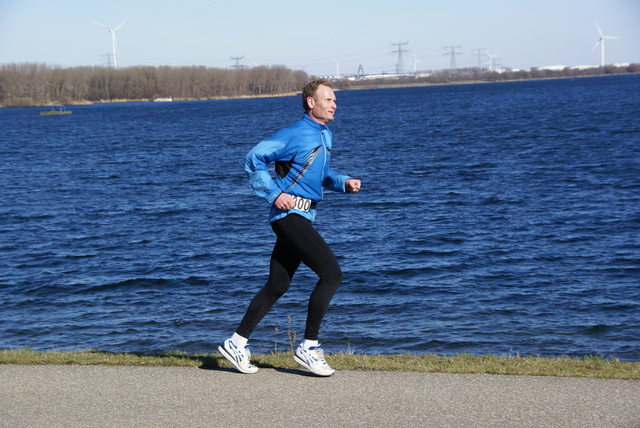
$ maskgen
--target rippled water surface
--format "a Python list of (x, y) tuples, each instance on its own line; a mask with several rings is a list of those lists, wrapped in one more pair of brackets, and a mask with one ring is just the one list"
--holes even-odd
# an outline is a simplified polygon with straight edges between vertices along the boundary
[[(582, 79), (337, 92), (339, 111), (331, 127), (334, 133), (333, 168), (363, 180), (363, 191), (356, 195), (328, 193), (320, 205), (316, 225), (339, 257), (346, 277), (322, 325), (321, 340), (327, 351), (504, 354), (572, 355), (601, 354), (632, 361), (640, 359), (640, 96), (640, 75)], [(89, 347), (116, 352), (152, 352), (175, 349), (191, 352), (210, 352), (235, 329), (251, 297), (266, 280), (268, 261), (274, 238), (267, 222), (268, 205), (252, 193), (244, 175), (243, 157), (255, 143), (301, 118), (299, 97), (191, 102), (107, 104), (71, 107), (72, 115), (53, 117), (39, 116), (40, 108), (0, 109), (0, 347), (73, 350)], [(287, 329), (302, 336), (307, 299), (316, 279), (302, 267), (292, 287), (252, 335), (253, 352), (288, 348)]]

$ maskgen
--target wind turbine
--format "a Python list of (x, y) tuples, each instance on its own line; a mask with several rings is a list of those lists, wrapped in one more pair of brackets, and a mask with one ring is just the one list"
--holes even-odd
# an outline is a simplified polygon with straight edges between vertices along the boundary
[(485, 50), (485, 52), (487, 56), (489, 64), (489, 71), (493, 71), (495, 64), (495, 58), (497, 58), (497, 55), (490, 54), (488, 50)]
[(333, 59), (334, 62), (336, 62), (336, 78), (338, 78), (340, 77), (339, 70), (339, 65), (342, 60)]
[(413, 65), (413, 71), (415, 75), (417, 72), (417, 63), (421, 63), (421, 61), (417, 60), (415, 52), (413, 52), (413, 58), (411, 62)]
[(592, 52), (600, 43), (601, 49), (601, 66), (604, 67), (605, 63), (605, 42), (604, 44), (605, 39), (619, 39), (619, 37), (611, 36), (605, 36), (602, 32), (600, 28), (596, 22), (596, 27), (598, 31), (600, 37), (598, 41), (594, 46), (592, 49)]
[(112, 29), (103, 24), (99, 23), (100, 22), (92, 21), (94, 23), (101, 26), (109, 31), (111, 35), (112, 44), (112, 48), (113, 62), (114, 68), (117, 68), (117, 45), (115, 33), (118, 30), (123, 26), (126, 21), (126, 19), (122, 22), (116, 27)]

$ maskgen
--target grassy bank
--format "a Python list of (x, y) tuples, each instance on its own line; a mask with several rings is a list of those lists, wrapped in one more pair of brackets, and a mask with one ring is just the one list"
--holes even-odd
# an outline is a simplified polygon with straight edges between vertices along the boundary
[[(571, 358), (567, 357), (549, 358), (534, 356), (498, 356), (488, 355), (478, 356), (463, 354), (455, 356), (439, 356), (432, 354), (363, 355), (340, 353), (325, 356), (331, 366), (338, 370), (416, 371), (421, 372), (470, 374), (474, 373), (568, 377), (585, 377), (619, 379), (640, 379), (640, 362), (624, 362), (603, 357)], [(155, 355), (125, 354), (116, 354), (90, 350), (75, 352), (50, 351), (40, 352), (26, 348), (17, 350), (0, 350), (0, 364), (24, 364), (87, 365), (189, 367), (213, 368), (220, 367), (232, 367), (220, 354), (190, 354), (179, 352), (169, 352)], [(266, 355), (252, 355), (252, 361), (257, 367), (295, 369), (301, 368), (293, 361), (290, 351)]]

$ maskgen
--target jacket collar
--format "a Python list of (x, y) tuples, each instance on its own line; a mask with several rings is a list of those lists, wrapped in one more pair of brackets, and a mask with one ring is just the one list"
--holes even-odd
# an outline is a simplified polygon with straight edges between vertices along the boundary
[(327, 125), (324, 125), (319, 123), (312, 119), (309, 115), (305, 113), (302, 120), (303, 120), (309, 125), (319, 130), (327, 130), (329, 129)]

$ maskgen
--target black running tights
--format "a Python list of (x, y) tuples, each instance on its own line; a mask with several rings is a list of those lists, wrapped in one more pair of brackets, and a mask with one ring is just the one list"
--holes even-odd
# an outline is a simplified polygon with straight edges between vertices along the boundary
[(268, 312), (276, 301), (288, 290), (295, 272), (302, 262), (317, 274), (319, 279), (310, 296), (308, 307), (308, 313), (304, 338), (310, 340), (318, 340), (320, 325), (325, 315), (331, 300), (343, 278), (342, 272), (335, 256), (324, 240), (312, 225), (310, 221), (296, 214), (291, 214), (270, 224), (277, 237), (270, 261), (270, 271), (267, 283), (260, 289), (251, 302), (245, 315), (236, 332), (247, 339), (254, 329)]

